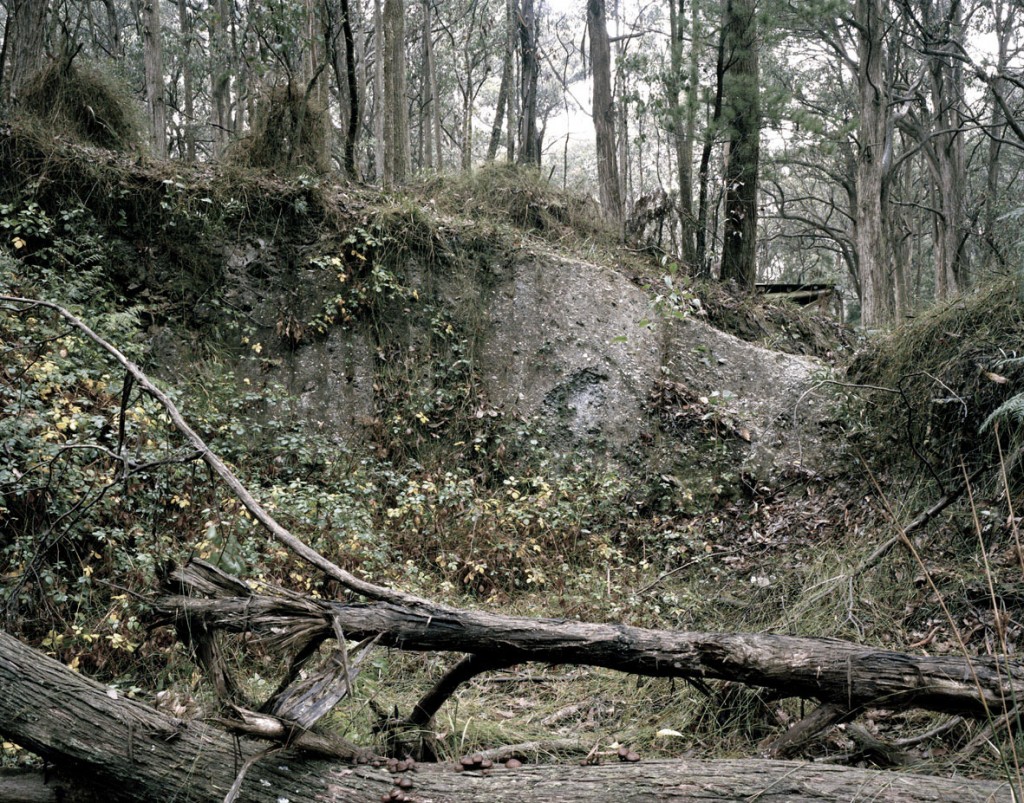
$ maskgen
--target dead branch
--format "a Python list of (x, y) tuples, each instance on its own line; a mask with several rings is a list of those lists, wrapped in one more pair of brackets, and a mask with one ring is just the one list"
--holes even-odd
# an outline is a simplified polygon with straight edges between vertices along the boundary
[[(163, 621), (196, 620), (211, 631), (251, 633), (264, 640), (288, 641), (294, 631), (332, 636), (337, 622), (348, 638), (377, 638), (380, 645), (415, 651), (443, 651), (475, 654), (484, 666), (490, 661), (503, 666), (528, 661), (596, 666), (648, 676), (730, 680), (771, 689), (786, 696), (805, 697), (839, 705), (852, 714), (866, 706), (911, 707), (980, 717), (1005, 710), (1005, 702), (1024, 696), (1024, 664), (996, 657), (920, 656), (869, 647), (832, 638), (806, 638), (769, 634), (713, 634), (645, 629), (614, 624), (596, 624), (554, 619), (538, 619), (420, 605), (414, 608), (385, 602), (351, 604), (301, 597), (290, 592), (256, 594), (233, 579), (225, 587), (209, 591), (206, 596), (169, 595), (156, 600), (154, 608)], [(200, 561), (193, 561), (174, 575), (181, 588), (191, 588), (189, 577), (198, 573), (201, 587), (210, 589), (217, 571)]]

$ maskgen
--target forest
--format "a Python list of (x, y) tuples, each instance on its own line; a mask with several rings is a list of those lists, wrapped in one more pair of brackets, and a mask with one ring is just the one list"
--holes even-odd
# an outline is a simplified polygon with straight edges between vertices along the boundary
[(270, 0), (0, 1), (0, 801), (212, 801), (1018, 800), (1024, 793), (1023, 691), (1024, 557), (1017, 511), (1024, 502), (1024, 200), (1024, 6), (1014, 0)]

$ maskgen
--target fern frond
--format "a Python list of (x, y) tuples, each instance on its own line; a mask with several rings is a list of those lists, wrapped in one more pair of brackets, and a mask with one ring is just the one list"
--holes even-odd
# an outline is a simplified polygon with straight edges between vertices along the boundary
[(1024, 393), (1019, 393), (1007, 400), (989, 415), (980, 427), (979, 431), (984, 432), (995, 422), (1001, 420), (1009, 421), (1016, 424), (1024, 423)]

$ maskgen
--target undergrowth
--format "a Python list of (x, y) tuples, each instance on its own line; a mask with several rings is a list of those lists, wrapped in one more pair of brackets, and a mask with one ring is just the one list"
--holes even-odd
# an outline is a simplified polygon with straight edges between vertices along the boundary
[(884, 464), (897, 461), (944, 492), (962, 483), (963, 469), (970, 471), (997, 463), (996, 437), (981, 437), (982, 429), (990, 429), (995, 436), (994, 423), (1002, 424), (997, 439), (1010, 456), (1010, 469), (1015, 473), (1020, 455), (1022, 427), (1012, 400), (1024, 392), (1024, 364), (1020, 348), (1024, 338), (1024, 312), (1019, 301), (1020, 280), (1007, 278), (982, 290), (938, 306), (892, 332), (855, 359), (847, 372), (852, 383), (864, 386), (863, 429), (852, 434), (862, 437), (863, 449)]
[[(195, 426), (285, 526), (324, 555), (362, 576), (446, 602), (510, 612), (713, 632), (760, 631), (843, 637), (882, 647), (955, 653), (961, 628), (971, 655), (1016, 645), (1021, 582), (1008, 513), (1017, 465), (1020, 316), (998, 288), (920, 320), (857, 362), (856, 381), (883, 386), (862, 410), (853, 396), (841, 422), (890, 457), (893, 443), (915, 446), (946, 484), (1004, 447), (1011, 478), (1007, 494), (986, 485), (977, 501), (977, 528), (963, 504), (918, 537), (921, 565), (900, 551), (866, 570), (864, 559), (896, 524), (935, 501), (931, 486), (892, 500), (848, 476), (791, 479), (774, 487), (744, 485), (712, 418), (682, 423), (702, 426), (704, 472), (657, 474), (554, 451), (545, 420), (518, 418), (490, 402), (479, 377), (479, 287), (495, 281), (518, 237), (602, 239), (586, 203), (552, 193), (539, 177), (497, 165), (460, 178), (439, 178), (409, 197), (346, 196), (317, 176), (280, 177), (236, 168), (180, 172), (167, 165), (131, 166), (113, 156), (86, 160), (74, 145), (54, 145), (21, 129), (0, 138), (0, 288), (4, 293), (59, 299), (142, 364), (157, 362), (161, 332), (180, 326), (191, 360), (175, 374), (173, 393)], [(174, 687), (200, 710), (215, 705), (170, 632), (146, 630), (147, 601), (171, 563), (198, 555), (242, 576), (328, 597), (338, 590), (272, 543), (183, 446), (160, 410), (130, 386), (92, 346), (38, 309), (1, 308), (0, 571), (5, 626), (72, 666), (137, 695)], [(537, 755), (627, 743), (652, 756), (744, 755), (803, 715), (804, 703), (729, 684), (706, 685), (629, 677), (605, 671), (529, 666), (469, 683), (439, 715), (436, 728), (443, 758), (505, 743), (560, 736), (579, 745), (536, 749)], [(298, 397), (267, 378), (301, 347), (356, 333), (370, 343), (373, 414), (358, 424), (361, 444), (311, 427)], [(406, 712), (450, 660), (381, 650), (364, 669), (355, 695), (332, 715), (331, 727), (362, 743), (372, 739), (376, 717), (368, 701)], [(925, 768), (1000, 774), (998, 766), (953, 753), (977, 736), (982, 726), (962, 723), (928, 743)], [(254, 695), (266, 692), (282, 669), (278, 655), (233, 645), (232, 664)], [(871, 711), (873, 727), (894, 736), (931, 727), (934, 717)], [(275, 251), (225, 266), (223, 242), (272, 235)], [(655, 388), (653, 412), (685, 408), (667, 386)], [(841, 730), (814, 748), (823, 756), (851, 748)], [(975, 435), (986, 422), (1003, 440)], [(481, 208), (490, 222), (459, 220)], [(886, 478), (898, 477), (899, 460), (889, 461)]]

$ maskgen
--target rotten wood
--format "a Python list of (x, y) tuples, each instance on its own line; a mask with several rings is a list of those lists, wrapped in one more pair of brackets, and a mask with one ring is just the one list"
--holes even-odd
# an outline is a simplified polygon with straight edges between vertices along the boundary
[[(0, 632), (0, 729), (5, 737), (45, 757), (55, 766), (58, 788), (113, 803), (144, 800), (175, 800), (196, 803), (221, 803), (231, 790), (241, 767), (248, 767), (237, 790), (237, 799), (253, 803), (318, 800), (322, 803), (363, 803), (391, 794), (398, 778), (385, 769), (362, 765), (350, 766), (306, 758), (289, 749), (258, 757), (263, 748), (199, 721), (181, 722), (137, 701), (127, 699)], [(553, 803), (557, 802), (628, 803), (635, 801), (758, 801), (762, 803), (788, 803), (882, 799), (896, 803), (919, 803), (955, 800), (959, 803), (1009, 803), (1013, 798), (1009, 785), (990, 781), (950, 779), (793, 762), (754, 760), (613, 762), (600, 766), (530, 765), (514, 770), (455, 772), (451, 765), (423, 766), (405, 776), (413, 782), (406, 799), (436, 803)]]

